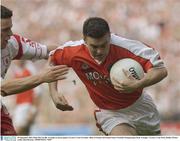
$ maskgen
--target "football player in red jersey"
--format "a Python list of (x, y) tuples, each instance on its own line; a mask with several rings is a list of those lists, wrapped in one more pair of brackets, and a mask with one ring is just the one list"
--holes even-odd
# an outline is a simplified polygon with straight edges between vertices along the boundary
[[(84, 22), (83, 29), (83, 33), (84, 39), (73, 42), (71, 41), (66, 43), (62, 46), (51, 52), (51, 60), (53, 65), (67, 65), (73, 68), (74, 70), (85, 85), (91, 98), (99, 109), (95, 111), (95, 117), (97, 124), (101, 131), (108, 135), (156, 135), (160, 134), (160, 119), (159, 114), (150, 96), (142, 89), (157, 83), (167, 76), (167, 71), (164, 64), (157, 51), (138, 41), (124, 38), (111, 33), (108, 23), (104, 19), (97, 17), (93, 17), (88, 19)], [(125, 73), (128, 79), (121, 82), (116, 81), (117, 83), (113, 85), (110, 81), (109, 72), (112, 65), (118, 60), (124, 58), (131, 58), (139, 62), (142, 66), (146, 75), (140, 80), (133, 79), (131, 75)], [(65, 97), (61, 94), (62, 98), (58, 98), (57, 82), (53, 82), (49, 84), (52, 98), (58, 108), (62, 110), (66, 110), (62, 105), (58, 106), (59, 100), (64, 100), (64, 103), (66, 103)]]
[[(42, 71), (35, 75), (24, 78), (15, 79), (11, 80), (3, 80), (12, 60), (17, 59), (29, 59), (27, 60), (36, 59), (47, 59), (49, 54), (48, 47), (39, 43), (37, 43), (25, 38), (18, 35), (13, 35), (12, 30), (11, 32), (12, 24), (12, 11), (5, 7), (1, 5), (1, 82), (2, 80), (1, 89), (1, 94), (2, 96), (6, 96), (18, 93), (35, 87), (43, 83), (48, 83), (57, 80), (65, 79), (68, 71), (68, 67), (64, 65), (62, 66), (53, 66), (44, 68)], [(16, 133), (13, 126), (12, 121), (6, 109), (5, 105), (1, 103), (1, 135), (16, 135)], [(51, 45), (50, 48), (52, 48)]]

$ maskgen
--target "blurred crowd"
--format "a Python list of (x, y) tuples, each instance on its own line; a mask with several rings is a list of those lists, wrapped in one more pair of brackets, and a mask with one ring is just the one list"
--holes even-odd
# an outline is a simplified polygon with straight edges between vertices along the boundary
[[(36, 41), (46, 44), (62, 45), (65, 42), (71, 40), (78, 40), (82, 38), (82, 26), (85, 19), (91, 16), (99, 16), (104, 18), (108, 21), (111, 28), (111, 31), (121, 36), (142, 41), (159, 51), (168, 69), (169, 74), (167, 78), (158, 84), (147, 89), (151, 94), (160, 112), (163, 121), (169, 122), (173, 121), (176, 122), (180, 122), (180, 44), (180, 21), (179, 17), (180, 9), (180, 0), (30, 0), (32, 1), (24, 0), (6, 0), (1, 3), (13, 10), (14, 15), (13, 18), (13, 32)], [(60, 124), (60, 126), (70, 124), (76, 125), (77, 124), (87, 124), (91, 126), (93, 131), (96, 132), (95, 122), (93, 118), (93, 110), (95, 107), (90, 99), (84, 86), (72, 70), (67, 80), (61, 82), (59, 86), (62, 91), (75, 108), (74, 112), (62, 112), (57, 110), (51, 101), (49, 95), (47, 94), (48, 90), (47, 86), (45, 85), (39, 109), (40, 111), (36, 120), (36, 126), (43, 127), (50, 125)], [(45, 62), (39, 61), (35, 63), (37, 70), (41, 68)]]

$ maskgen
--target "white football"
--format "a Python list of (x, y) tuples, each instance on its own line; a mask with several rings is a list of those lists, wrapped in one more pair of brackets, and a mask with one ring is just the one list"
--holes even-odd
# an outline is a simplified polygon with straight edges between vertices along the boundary
[(114, 82), (112, 78), (114, 78), (118, 81), (121, 81), (127, 79), (127, 78), (124, 73), (122, 69), (124, 69), (130, 72), (133, 77), (140, 80), (141, 79), (144, 77), (144, 72), (142, 66), (136, 61), (130, 58), (127, 58), (119, 60), (112, 65), (110, 72), (110, 78), (113, 85), (114, 83)]

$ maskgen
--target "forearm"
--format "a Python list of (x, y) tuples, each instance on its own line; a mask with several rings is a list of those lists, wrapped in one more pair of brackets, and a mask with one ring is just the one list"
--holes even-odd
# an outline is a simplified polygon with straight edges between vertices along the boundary
[(43, 81), (39, 75), (33, 75), (35, 76), (31, 76), (23, 78), (19, 78), (11, 80), (4, 80), (1, 85), (1, 95), (3, 96), (7, 96), (22, 92), (33, 88), (37, 86), (42, 83), (43, 83)]
[(50, 83), (49, 84), (49, 88), (51, 97), (57, 109), (59, 109), (63, 111), (72, 111), (73, 109), (73, 107), (69, 105), (67, 101), (63, 95), (59, 93), (58, 92), (57, 83), (58, 85), (57, 80), (56, 82)]
[(152, 68), (152, 69), (148, 71), (148, 72), (144, 77), (143, 79), (139, 80), (138, 84), (139, 86), (137, 87), (141, 88), (144, 88), (150, 86), (159, 82), (167, 76), (167, 72), (166, 68)]
[(50, 95), (53, 100), (53, 102), (56, 96), (57, 93), (58, 95), (58, 91), (57, 86), (58, 82), (56, 81), (54, 82), (48, 83), (49, 87)]

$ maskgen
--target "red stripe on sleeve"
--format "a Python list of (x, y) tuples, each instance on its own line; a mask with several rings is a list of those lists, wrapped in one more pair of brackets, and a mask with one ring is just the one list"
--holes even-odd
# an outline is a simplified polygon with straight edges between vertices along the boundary
[(145, 67), (144, 67), (146, 71), (153, 67), (153, 65), (149, 60), (145, 65)]
[(23, 53), (22, 44), (20, 38), (20, 36), (18, 35), (13, 35), (16, 39), (18, 43), (19, 47), (18, 53), (16, 57), (13, 58), (15, 59), (20, 59), (22, 57)]

